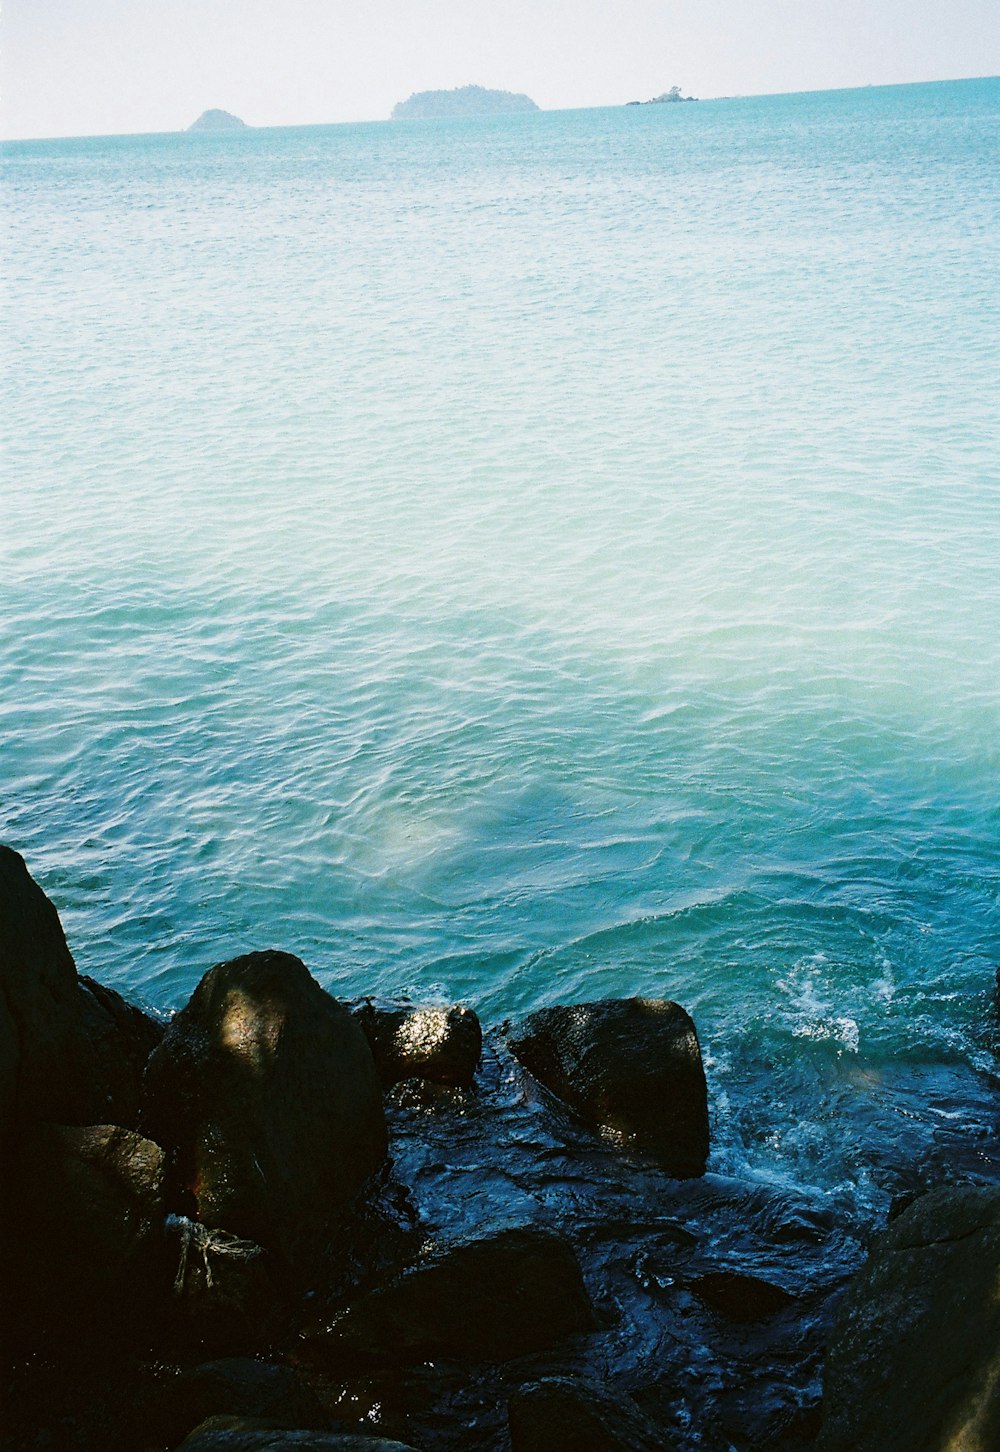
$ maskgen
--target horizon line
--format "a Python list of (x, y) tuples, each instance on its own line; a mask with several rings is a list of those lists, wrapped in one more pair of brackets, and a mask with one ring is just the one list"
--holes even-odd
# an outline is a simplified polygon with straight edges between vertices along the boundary
[[(989, 73), (984, 75), (947, 77), (882, 83), (871, 82), (842, 86), (809, 88), (805, 90), (727, 93), (723, 95), (689, 98), (700, 103), (771, 98), (787, 96), (834, 94), (864, 90), (892, 89), (916, 86), (1000, 80), (1000, 74)], [(0, 137), (0, 145), (69, 140), (128, 139), (184, 135), (189, 133), (194, 122), (176, 129), (144, 131), (73, 133), (60, 135)], [(243, 122), (242, 127), (249, 131), (326, 129), (337, 126), (360, 126), (392, 123), (394, 117), (379, 116), (324, 122), (290, 122), (262, 125)], [(622, 109), (634, 105), (658, 104), (654, 100), (613, 102), (596, 105), (541, 107), (536, 105), (536, 112), (516, 113), (520, 115), (557, 114), (577, 111)], [(503, 115), (507, 113), (485, 113), (481, 116), (416, 118), (426, 120), (462, 120), (489, 119), (490, 114)], [(430, 88), (430, 93), (463, 87)], [(239, 134), (224, 131), (195, 134)], [(211, 106), (206, 110), (222, 110), (226, 108)], [(429, 92), (413, 92), (417, 95)]]

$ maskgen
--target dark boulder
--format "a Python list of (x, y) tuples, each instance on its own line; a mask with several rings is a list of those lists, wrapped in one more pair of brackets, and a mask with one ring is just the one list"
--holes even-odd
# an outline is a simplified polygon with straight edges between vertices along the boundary
[(818, 1446), (828, 1452), (981, 1452), (1000, 1446), (1000, 1188), (941, 1188), (919, 1198), (873, 1241), (867, 1266), (852, 1280), (837, 1317), (825, 1370), (823, 1427)]
[[(20, 1037), (16, 1022), (8, 1007), (7, 998), (0, 987), (0, 1175), (3, 1171), (6, 1149), (18, 1118), (17, 1111), (20, 1075)], [(0, 1187), (0, 1197), (4, 1193)]]
[(176, 1452), (282, 1452), (286, 1449), (296, 1449), (300, 1452), (414, 1452), (414, 1449), (399, 1442), (362, 1434), (313, 1430), (288, 1430), (264, 1421), (249, 1418), (219, 1416), (208, 1419), (190, 1434)]
[(696, 1297), (718, 1314), (728, 1320), (745, 1323), (768, 1319), (795, 1304), (795, 1298), (779, 1286), (749, 1274), (724, 1271), (706, 1273), (690, 1281), (689, 1287)]
[(629, 998), (547, 1008), (531, 1014), (509, 1034), (510, 1047), (520, 1063), (591, 1126), (612, 1135), (617, 1142), (653, 1156), (671, 1175), (681, 1178), (703, 1175), (709, 1147), (706, 1081), (695, 1026), (685, 1010), (672, 1001)]
[(77, 973), (55, 907), (29, 874), (23, 858), (10, 848), (0, 844), (0, 1154), (17, 1121), (26, 1113), (37, 1118), (56, 1118), (63, 1101), (61, 1074), (67, 1042), (77, 1014)]
[(482, 1032), (478, 1016), (469, 1008), (455, 1005), (446, 1007), (379, 1007), (369, 998), (354, 1008), (354, 1015), (366, 1035), (383, 1085), (388, 1087), (401, 1080), (418, 1078), (453, 1087), (467, 1087), (472, 1084), (482, 1051)]
[(76, 1015), (66, 1046), (64, 1103), (61, 1107), (60, 1122), (76, 1124), (111, 1123), (137, 1129), (140, 1123), (143, 1075), (146, 1063), (163, 1036), (165, 1026), (125, 1000), (120, 994), (86, 976), (79, 977)]
[(667, 1452), (674, 1443), (652, 1423), (628, 1395), (579, 1378), (547, 1377), (519, 1388), (509, 1402), (508, 1413), (512, 1452)]
[(537, 1227), (513, 1227), (482, 1239), (463, 1242), (428, 1255), (425, 1260), (356, 1303), (327, 1329), (309, 1336), (306, 1353), (317, 1362), (338, 1361), (346, 1355), (367, 1361), (406, 1364), (433, 1358), (498, 1362), (552, 1347), (566, 1337), (592, 1329), (594, 1319), (573, 1248), (553, 1232)]
[(110, 1125), (70, 1127), (45, 1124), (32, 1126), (14, 1149), (11, 1166), (17, 1194), (10, 1197), (7, 1241), (9, 1301), (16, 1309), (9, 1325), (15, 1340), (36, 1340), (39, 1332), (117, 1324), (117, 1329), (154, 1318), (167, 1299), (169, 1267), (163, 1240), (164, 1155), (159, 1146), (131, 1131)]
[(277, 1426), (295, 1429), (309, 1428), (326, 1429), (330, 1421), (313, 1391), (291, 1366), (244, 1357), (229, 1357), (195, 1366), (166, 1381), (139, 1411), (133, 1445), (175, 1447), (184, 1437), (210, 1417), (262, 1418)]
[(277, 950), (250, 954), (213, 967), (202, 979), (187, 1006), (176, 1015), (147, 1065), (145, 1123), (150, 1133), (171, 1150), (201, 1222), (290, 1253), (301, 1229), (344, 1208), (385, 1158), (387, 1138), (380, 1086), (366, 1038), (348, 1010), (324, 992), (299, 959)]
[(30, 875), (22, 858), (9, 848), (0, 845), (0, 1152), (17, 1124), (45, 1120), (74, 1125), (114, 1124), (138, 1129), (142, 1075), (146, 1061), (162, 1035), (162, 1026), (113, 991), (84, 976), (79, 978), (54, 905)]

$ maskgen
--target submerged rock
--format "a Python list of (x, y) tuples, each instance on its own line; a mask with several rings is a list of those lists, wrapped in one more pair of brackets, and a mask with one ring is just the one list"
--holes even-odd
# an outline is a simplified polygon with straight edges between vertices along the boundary
[(619, 1390), (611, 1390), (580, 1378), (548, 1377), (520, 1388), (510, 1400), (508, 1412), (512, 1452), (668, 1452), (674, 1441), (647, 1418), (631, 1398)]
[(948, 1187), (921, 1196), (874, 1240), (868, 1263), (852, 1281), (837, 1317), (826, 1366), (823, 1429), (818, 1443), (823, 1452), (938, 1452), (945, 1447), (960, 1452), (986, 1452), (1000, 1445), (1000, 1188)]
[(277, 950), (250, 954), (216, 966), (204, 976), (187, 1006), (176, 1015), (146, 1068), (146, 1122), (151, 1132), (170, 1149), (202, 1223), (290, 1253), (306, 1227), (344, 1208), (384, 1160), (387, 1140), (380, 1085), (365, 1036), (346, 1008), (326, 994), (299, 959)]
[(539, 1080), (594, 1128), (611, 1132), (618, 1141), (652, 1156), (671, 1174), (681, 1179), (703, 1175), (709, 1147), (706, 1081), (695, 1026), (685, 1010), (672, 1001), (631, 998), (545, 1008), (530, 1015), (510, 1033), (509, 1042), (513, 1054)]
[(551, 1231), (535, 1227), (517, 1227), (445, 1248), (368, 1295), (325, 1330), (308, 1338), (307, 1354), (320, 1361), (339, 1361), (345, 1354), (365, 1360), (403, 1364), (434, 1358), (499, 1362), (553, 1346), (566, 1337), (590, 1330), (594, 1321), (576, 1255), (567, 1242)]
[(482, 1051), (482, 1032), (478, 1016), (469, 1008), (456, 1005), (444, 1007), (380, 1007), (368, 998), (352, 1010), (368, 1041), (383, 1085), (388, 1087), (402, 1080), (417, 1078), (452, 1087), (467, 1087), (472, 1084)]

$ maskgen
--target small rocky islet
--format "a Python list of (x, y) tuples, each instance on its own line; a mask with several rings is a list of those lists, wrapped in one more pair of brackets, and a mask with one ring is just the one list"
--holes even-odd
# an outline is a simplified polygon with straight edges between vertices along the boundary
[(0, 1384), (4, 1445), (14, 1452), (299, 1449), (335, 1452), (650, 1452), (683, 1448), (962, 1449), (979, 1452), (1000, 1444), (1000, 1188), (952, 1184), (918, 1196), (866, 1245), (817, 1198), (708, 1173), (710, 1110), (696, 1025), (670, 1000), (612, 999), (546, 1008), (485, 1031), (468, 1006), (334, 1000), (297, 957), (275, 950), (245, 954), (210, 968), (182, 1009), (163, 1023), (77, 971), (54, 907), (16, 852), (0, 847), (0, 1138), (4, 1368)]
[(518, 114), (538, 111), (538, 105), (525, 94), (473, 85), (467, 85), (447, 90), (434, 90), (413, 93), (407, 100), (397, 103), (393, 108), (390, 119), (435, 119)]
[(679, 86), (675, 85), (667, 91), (645, 101), (635, 100), (627, 102), (627, 106), (655, 105), (692, 102), (699, 99), (693, 96), (684, 96)]
[(231, 113), (221, 109), (213, 108), (205, 111), (186, 129), (190, 132), (204, 132), (233, 131), (250, 129), (242, 119)]

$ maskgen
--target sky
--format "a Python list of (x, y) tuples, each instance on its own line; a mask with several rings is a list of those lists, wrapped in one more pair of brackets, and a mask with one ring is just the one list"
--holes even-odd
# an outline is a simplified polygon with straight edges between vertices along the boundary
[(13, 138), (180, 130), (210, 106), (229, 110), (256, 126), (385, 119), (395, 102), (418, 90), (478, 84), (526, 92), (544, 109), (612, 105), (659, 94), (675, 84), (696, 97), (783, 92), (1000, 74), (1000, 0), (0, 0), (0, 135)]

